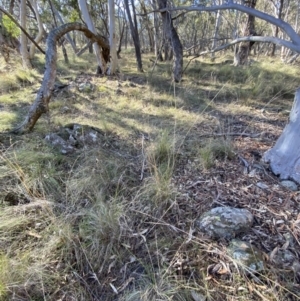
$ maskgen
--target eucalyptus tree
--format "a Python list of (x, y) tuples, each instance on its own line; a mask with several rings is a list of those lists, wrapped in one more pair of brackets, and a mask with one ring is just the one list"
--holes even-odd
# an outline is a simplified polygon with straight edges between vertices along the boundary
[(124, 0), (125, 9), (127, 14), (128, 22), (129, 22), (130, 30), (134, 45), (137, 63), (137, 68), (139, 72), (143, 72), (142, 62), (141, 51), (140, 40), (138, 32), (138, 28), (137, 24), (136, 13), (135, 9), (134, 0), (131, 0), (132, 12), (132, 16), (129, 5), (129, 0)]
[(111, 75), (116, 73), (117, 65), (117, 57), (116, 40), (115, 21), (115, 7), (114, 0), (108, 0), (109, 21), (109, 34), (110, 54), (110, 66), (108, 72)]
[[(29, 2), (31, 5), (35, 14), (36, 22), (37, 20), (38, 29), (38, 33), (35, 39), (35, 42), (38, 44), (42, 39), (45, 36), (46, 32), (44, 28), (44, 25), (41, 18), (38, 8), (37, 1), (35, 0), (29, 0)], [(34, 56), (36, 48), (35, 44), (32, 43), (30, 47), (29, 56), (31, 60)]]
[(183, 67), (183, 48), (180, 40), (176, 30), (173, 24), (171, 13), (169, 11), (167, 5), (167, 0), (158, 0), (158, 6), (160, 10), (162, 18), (163, 24), (166, 34), (166, 39), (169, 39), (171, 43), (173, 52), (174, 53), (173, 66), (173, 79), (176, 83), (180, 81), (182, 77)]
[[(248, 59), (248, 56), (254, 43), (253, 41), (243, 41), (245, 42), (241, 42), (234, 56), (234, 64), (235, 66), (240, 65), (245, 65)], [(256, 36), (255, 23), (255, 18), (253, 15), (249, 14), (248, 15), (247, 21), (244, 32), (244, 36)], [(244, 3), (250, 8), (255, 9), (256, 4), (257, 0), (248, 0)]]
[[(78, 0), (78, 4), (84, 20), (87, 25), (88, 29), (95, 34), (96, 34), (96, 30), (93, 22), (90, 16), (86, 0)], [(105, 74), (107, 70), (107, 62), (104, 58), (101, 47), (96, 43), (94, 43), (93, 46), (96, 58), (98, 65), (98, 72), (96, 73), (101, 73)]]
[[(31, 69), (32, 67), (31, 60), (30, 62), (30, 57), (27, 46), (27, 36), (23, 33), (25, 32), (21, 32), (21, 37), (20, 41), (21, 45), (20, 50), (21, 55), (23, 64), (23, 67), (26, 68)], [(21, 0), (20, 5), (20, 23), (22, 27), (26, 29), (27, 11), (26, 4), (26, 0)]]

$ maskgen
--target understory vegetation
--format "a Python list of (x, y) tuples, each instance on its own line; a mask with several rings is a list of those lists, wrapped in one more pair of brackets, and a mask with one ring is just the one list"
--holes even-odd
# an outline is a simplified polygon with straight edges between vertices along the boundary
[[(42, 56), (36, 56), (35, 69), (28, 71), (22, 70), (20, 58), (16, 57), (9, 63), (0, 58), (0, 206), (0, 300), (120, 300), (124, 301), (185, 300), (195, 301), (242, 300), (300, 300), (300, 280), (299, 267), (292, 270), (277, 267), (272, 260), (276, 248), (282, 248), (287, 234), (296, 239), (295, 256), (300, 256), (300, 238), (299, 193), (289, 191), (278, 185), (279, 181), (260, 160), (263, 153), (273, 145), (287, 122), (295, 91), (299, 84), (299, 65), (286, 65), (269, 57), (254, 57), (251, 66), (232, 67), (232, 53), (224, 53), (213, 61), (206, 57), (193, 60), (185, 71), (182, 82), (178, 84), (171, 83), (171, 62), (154, 64), (151, 55), (143, 55), (144, 74), (136, 73), (134, 52), (130, 49), (123, 53), (119, 65), (120, 73), (116, 76), (95, 76), (95, 59), (90, 53), (77, 57), (70, 55), (70, 64), (65, 64), (61, 53), (58, 62), (57, 86), (50, 103), (50, 112), (41, 118), (32, 132), (21, 136), (4, 133), (22, 122), (41, 84), (44, 62)], [(255, 226), (244, 237), (265, 253), (265, 271), (254, 275), (243, 273), (225, 251), (227, 240), (213, 241), (198, 231), (194, 223), (200, 215), (219, 204), (249, 209), (255, 217)], [(76, 145), (74, 152), (64, 155), (46, 141), (44, 137), (50, 133), (58, 133), (67, 124), (79, 124), (95, 128), (99, 139), (95, 145)], [(275, 188), (271, 194), (255, 185), (259, 180)], [(241, 157), (255, 167), (252, 173), (246, 173)], [(90, 90), (80, 90), (79, 86), (89, 84)]]

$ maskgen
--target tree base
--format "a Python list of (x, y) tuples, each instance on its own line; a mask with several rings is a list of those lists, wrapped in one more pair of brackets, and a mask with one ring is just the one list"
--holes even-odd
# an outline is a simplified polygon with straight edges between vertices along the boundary
[(264, 154), (263, 159), (265, 162), (269, 163), (272, 170), (274, 174), (279, 175), (280, 179), (284, 180), (291, 179), (300, 184), (300, 117), (300, 88), (298, 88), (295, 97), (293, 106), (290, 115), (290, 121), (277, 141), (274, 147), (269, 150)]

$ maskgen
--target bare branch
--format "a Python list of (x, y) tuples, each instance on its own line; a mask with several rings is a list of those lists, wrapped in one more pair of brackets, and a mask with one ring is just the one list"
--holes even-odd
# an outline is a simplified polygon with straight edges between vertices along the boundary
[(0, 6), (0, 11), (2, 12), (12, 20), (14, 24), (16, 24), (28, 38), (40, 51), (41, 52), (44, 54), (46, 53), (44, 51), (35, 41), (27, 32), (14, 18), (13, 16), (4, 9), (1, 7)]
[(273, 43), (279, 45), (284, 46), (293, 50), (299, 53), (300, 53), (300, 45), (298, 46), (288, 41), (273, 37), (253, 36), (246, 36), (248, 37), (244, 37), (238, 38), (225, 45), (222, 45), (214, 49), (209, 50), (201, 52), (193, 57), (187, 64), (183, 72), (184, 73), (191, 61), (201, 56), (206, 54), (218, 52), (229, 47), (238, 43), (249, 41), (267, 43)]
[[(282, 20), (260, 11), (240, 4), (235, 3), (232, 1), (230, 1), (226, 4), (215, 6), (210, 6), (206, 7), (204, 6), (180, 6), (173, 8), (166, 8), (155, 10), (148, 12), (148, 14), (154, 12), (179, 11), (194, 12), (192, 11), (204, 12), (208, 12), (220, 10), (237, 10), (248, 14), (254, 16), (278, 27), (289, 36), (292, 41), (291, 45), (292, 44), (300, 46), (300, 37), (295, 31), (290, 24)], [(142, 15), (144, 14), (139, 14)]]

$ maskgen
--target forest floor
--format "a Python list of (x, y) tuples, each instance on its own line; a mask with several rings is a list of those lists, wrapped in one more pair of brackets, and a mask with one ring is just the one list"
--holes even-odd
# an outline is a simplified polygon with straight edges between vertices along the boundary
[[(177, 85), (171, 82), (171, 62), (158, 62), (154, 66), (150, 55), (144, 55), (144, 74), (136, 73), (133, 51), (122, 52), (119, 74), (115, 76), (95, 76), (95, 60), (89, 53), (79, 58), (71, 55), (69, 64), (64, 63), (61, 55), (58, 62), (57, 88), (53, 93), (49, 114), (41, 118), (32, 132), (19, 136), (0, 133), (0, 300), (189, 300), (194, 301), (245, 300), (300, 300), (300, 209), (300, 193), (287, 190), (261, 159), (264, 153), (273, 146), (287, 122), (296, 89), (299, 85), (299, 65), (285, 65), (275, 58), (254, 57), (251, 66), (235, 67), (230, 64), (231, 53), (219, 57), (213, 62), (208, 58), (193, 60), (185, 71), (183, 81)], [(248, 209), (254, 216), (254, 224), (248, 232), (237, 237), (251, 243), (264, 253), (265, 268), (261, 273), (244, 274), (225, 251), (228, 240), (213, 240), (196, 229), (195, 222), (203, 213), (217, 206), (229, 206)], [(18, 56), (7, 65), (0, 57), (0, 131), (4, 132), (21, 123), (40, 86), (44, 68), (43, 56), (37, 56), (34, 70), (23, 70)], [(76, 143), (72, 153), (64, 155), (46, 141), (45, 137), (51, 133), (59, 133), (64, 126), (78, 124), (96, 128), (98, 140), (95, 144)], [(278, 265), (275, 260), (276, 254), (288, 251), (295, 260)]]

